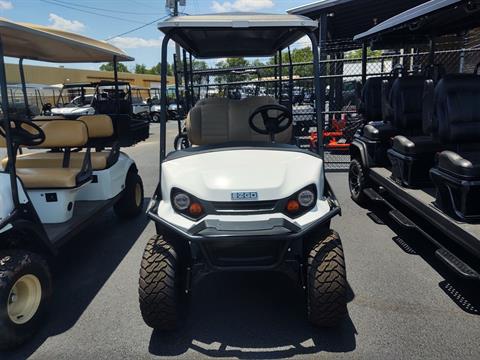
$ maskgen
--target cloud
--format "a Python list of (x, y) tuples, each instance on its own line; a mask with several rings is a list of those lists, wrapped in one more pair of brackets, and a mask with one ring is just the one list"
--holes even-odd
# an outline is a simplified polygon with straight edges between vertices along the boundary
[(152, 47), (156, 47), (160, 48), (162, 43), (162, 39), (146, 39), (138, 37), (116, 37), (108, 41), (109, 43), (122, 49), (146, 48)]
[(70, 20), (63, 18), (60, 16), (53, 13), (49, 13), (49, 19), (51, 27), (61, 30), (69, 31), (74, 32), (82, 32), (85, 28), (85, 24), (79, 21), (75, 20)]
[(275, 6), (273, 0), (235, 0), (233, 1), (224, 1), (221, 3), (218, 1), (213, 1), (211, 6), (213, 11), (218, 12), (227, 12), (240, 11), (244, 12), (253, 11), (257, 11), (263, 9), (271, 8)]
[(13, 3), (11, 1), (5, 0), (0, 0), (0, 10), (8, 10), (13, 9)]

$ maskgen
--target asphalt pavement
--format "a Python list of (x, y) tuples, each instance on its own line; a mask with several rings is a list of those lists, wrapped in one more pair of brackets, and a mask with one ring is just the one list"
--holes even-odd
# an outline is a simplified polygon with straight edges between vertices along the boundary
[[(348, 307), (349, 315), (338, 328), (327, 330), (315, 329), (306, 323), (304, 295), (297, 286), (284, 276), (276, 273), (218, 274), (203, 279), (193, 290), (188, 321), (182, 329), (170, 334), (155, 332), (143, 323), (139, 310), (137, 290), (138, 274), (142, 252), (147, 241), (155, 232), (154, 226), (144, 216), (122, 224), (111, 211), (98, 218), (95, 224), (64, 248), (53, 270), (55, 291), (49, 317), (41, 331), (27, 344), (14, 352), (0, 354), (0, 359), (141, 359), (178, 357), (182, 359), (219, 358), (264, 359), (297, 358), (307, 359), (332, 357), (366, 359), (480, 359), (480, 283), (464, 283), (433, 259), (424, 239), (400, 232), (391, 224), (381, 224), (384, 214), (360, 208), (349, 199), (346, 173), (331, 173), (328, 178), (342, 206), (344, 216), (335, 218), (332, 225), (342, 237), (346, 259), (348, 281), (351, 288)], [(146, 204), (158, 181), (159, 126), (155, 123), (149, 140), (125, 151), (135, 159), (145, 186)], [(168, 123), (169, 148), (173, 142), (177, 125)]]

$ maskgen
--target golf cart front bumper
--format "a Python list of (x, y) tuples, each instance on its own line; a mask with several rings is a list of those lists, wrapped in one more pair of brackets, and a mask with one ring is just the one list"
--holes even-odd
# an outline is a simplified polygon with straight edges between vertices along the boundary
[(216, 270), (273, 270), (288, 262), (298, 263), (304, 256), (304, 239), (323, 228), (328, 228), (331, 219), (342, 212), (336, 201), (328, 200), (329, 210), (319, 217), (305, 225), (300, 226), (298, 221), (273, 213), (269, 219), (256, 220), (253, 218), (241, 216), (242, 221), (230, 219), (217, 219), (208, 216), (189, 228), (185, 229), (168, 222), (159, 216), (153, 209), (148, 212), (149, 217), (156, 222), (158, 232), (167, 235), (172, 235), (187, 242), (194, 262), (204, 263), (209, 269)]

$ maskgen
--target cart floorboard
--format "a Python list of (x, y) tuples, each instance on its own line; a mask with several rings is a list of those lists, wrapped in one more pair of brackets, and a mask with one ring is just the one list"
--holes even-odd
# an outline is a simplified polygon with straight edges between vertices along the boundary
[(369, 171), (370, 176), (375, 182), (388, 190), (390, 195), (413, 210), (417, 214), (436, 226), (441, 231), (445, 234), (468, 250), (473, 252), (476, 257), (480, 257), (480, 223), (475, 224), (471, 224), (458, 221), (451, 218), (438, 209), (435, 204), (435, 188), (413, 189), (402, 187), (395, 183), (391, 178), (391, 170), (384, 168), (371, 168)]
[(72, 219), (64, 223), (56, 224), (45, 224), (44, 228), (50, 240), (55, 247), (62, 245), (67, 240), (72, 238), (76, 234), (77, 234), (97, 218), (95, 215), (105, 210), (118, 200), (118, 196), (113, 199), (101, 201), (82, 201), (76, 202), (74, 212)]

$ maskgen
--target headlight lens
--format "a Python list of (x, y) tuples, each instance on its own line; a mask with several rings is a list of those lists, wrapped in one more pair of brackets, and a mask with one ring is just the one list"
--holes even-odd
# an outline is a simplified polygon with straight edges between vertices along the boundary
[(182, 211), (183, 211), (187, 210), (190, 205), (191, 201), (189, 196), (187, 194), (183, 193), (177, 193), (173, 198), (173, 203), (176, 209)]
[(317, 193), (316, 186), (312, 184), (313, 185), (308, 186), (297, 192), (290, 197), (284, 201), (285, 206), (284, 211), (285, 214), (292, 218), (296, 218), (303, 215), (312, 209), (315, 205), (317, 197)]
[(315, 200), (315, 195), (312, 191), (307, 189), (302, 191), (298, 194), (298, 201), (302, 207), (311, 207)]
[(180, 214), (192, 220), (198, 220), (205, 216), (204, 208), (200, 200), (189, 194), (179, 189), (173, 189), (171, 195), (171, 202), (175, 211)]

